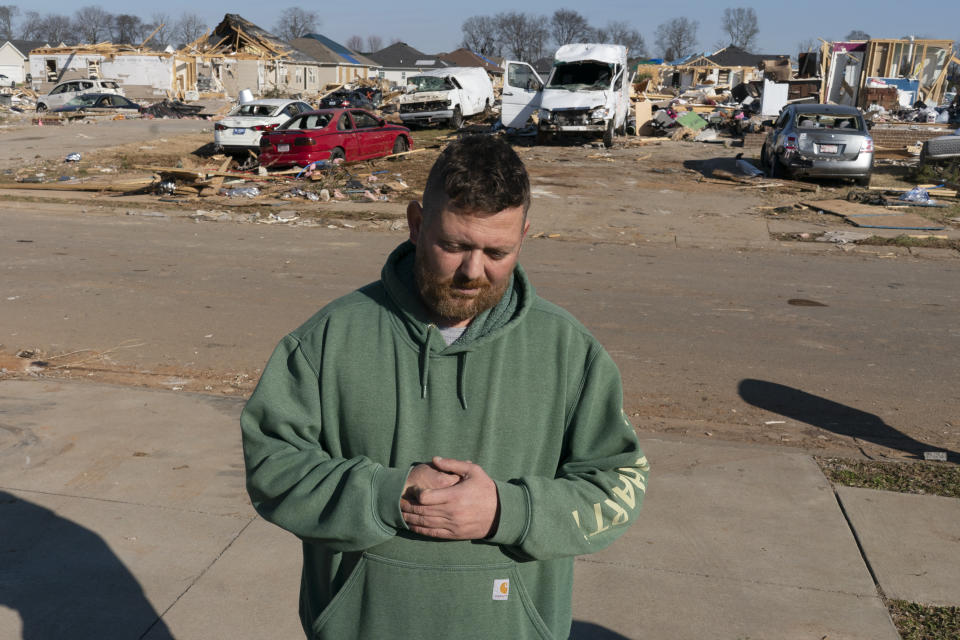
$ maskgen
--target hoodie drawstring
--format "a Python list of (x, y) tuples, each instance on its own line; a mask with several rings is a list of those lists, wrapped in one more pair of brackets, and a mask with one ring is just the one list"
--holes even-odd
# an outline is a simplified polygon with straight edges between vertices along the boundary
[[(435, 325), (428, 325), (426, 335), (420, 355), (420, 367), (421, 399), (425, 399), (428, 389), (429, 371), (431, 355), (431, 346), (433, 339)], [(466, 367), (467, 351), (462, 351), (457, 356), (457, 397), (463, 410), (467, 410), (466, 393)]]
[(463, 351), (458, 354), (458, 379), (457, 392), (460, 403), (463, 410), (467, 410), (466, 396), (465, 398), (466, 376), (466, 364), (467, 352)]
[(421, 399), (425, 399), (427, 391), (428, 383), (431, 343), (433, 338), (434, 330), (433, 332), (434, 325), (427, 325), (426, 338), (421, 353), (420, 367), (421, 381)]

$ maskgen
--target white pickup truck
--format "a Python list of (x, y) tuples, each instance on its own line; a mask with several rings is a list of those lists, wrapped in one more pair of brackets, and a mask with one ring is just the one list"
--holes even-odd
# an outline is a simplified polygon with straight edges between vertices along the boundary
[(605, 146), (611, 146), (614, 134), (621, 134), (625, 132), (629, 108), (630, 75), (627, 66), (627, 48), (621, 45), (584, 43), (561, 46), (556, 52), (552, 70), (545, 84), (530, 64), (516, 61), (507, 61), (502, 100), (502, 124), (507, 127), (523, 127), (535, 111), (539, 115), (538, 138), (541, 141), (558, 134), (602, 136)]
[(483, 112), (494, 104), (494, 97), (492, 84), (485, 70), (479, 67), (450, 67), (425, 71), (406, 80), (413, 88), (399, 99), (399, 115), (404, 124), (411, 125), (439, 122), (448, 122), (452, 128), (458, 129), (462, 126), (463, 118)]

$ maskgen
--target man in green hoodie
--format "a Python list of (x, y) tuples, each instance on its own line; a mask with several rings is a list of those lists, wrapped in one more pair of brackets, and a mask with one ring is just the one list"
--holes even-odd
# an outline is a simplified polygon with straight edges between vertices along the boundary
[(620, 373), (602, 346), (570, 314), (538, 297), (517, 260), (529, 225), (530, 183), (523, 164), (509, 145), (493, 137), (469, 137), (449, 145), (430, 171), (422, 203), (412, 202), (407, 210), (410, 238), (390, 254), (379, 280), (331, 303), (279, 343), (241, 417), (248, 490), (257, 513), (301, 538), (303, 549), (300, 616), (307, 637), (321, 639), (432, 638), (538, 640), (566, 639), (571, 627), (573, 556), (601, 550), (622, 534), (640, 510), (649, 468), (623, 410)]

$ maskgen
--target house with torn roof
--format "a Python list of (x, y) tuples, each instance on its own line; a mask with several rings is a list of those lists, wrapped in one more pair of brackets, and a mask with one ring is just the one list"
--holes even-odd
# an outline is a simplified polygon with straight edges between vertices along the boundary
[(97, 78), (113, 79), (121, 83), (127, 96), (140, 99), (167, 95), (173, 88), (173, 70), (175, 54), (172, 49), (158, 51), (149, 47), (150, 36), (138, 45), (107, 43), (47, 46), (34, 47), (28, 54), (29, 73), (31, 77), (30, 87), (44, 94), (58, 83), (67, 80)]
[(178, 51), (175, 72), (176, 93), (236, 97), (241, 90), (248, 89), (256, 95), (272, 94), (285, 95), (318, 93), (325, 83), (319, 63), (310, 56), (269, 32), (235, 14), (226, 14), (223, 19), (214, 29)]
[(380, 75), (381, 65), (369, 57), (353, 51), (341, 44), (321, 34), (311, 33), (290, 42), (295, 49), (308, 56), (317, 66), (321, 85), (330, 84), (346, 84), (369, 79), (378, 79)]
[(408, 77), (416, 75), (426, 70), (454, 66), (439, 57), (426, 54), (403, 42), (397, 42), (376, 52), (366, 54), (366, 56), (380, 65), (381, 77), (393, 85), (405, 85)]
[(728, 90), (742, 83), (761, 80), (765, 73), (773, 72), (787, 80), (790, 76), (789, 56), (773, 54), (752, 54), (738, 47), (731, 45), (708, 55), (704, 54), (695, 54), (658, 67), (662, 86), (676, 88), (682, 91), (701, 85), (711, 85), (717, 90)]

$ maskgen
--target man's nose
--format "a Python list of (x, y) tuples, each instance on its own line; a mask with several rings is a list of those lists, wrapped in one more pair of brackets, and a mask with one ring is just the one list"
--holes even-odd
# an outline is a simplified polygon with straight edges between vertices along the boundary
[(461, 275), (466, 279), (471, 281), (483, 278), (484, 269), (483, 266), (483, 251), (466, 251), (460, 266)]

